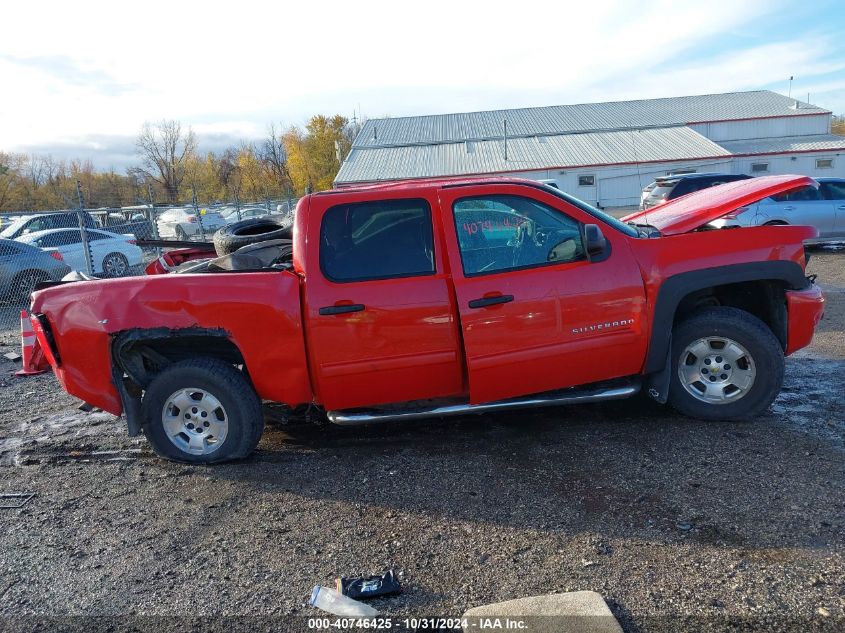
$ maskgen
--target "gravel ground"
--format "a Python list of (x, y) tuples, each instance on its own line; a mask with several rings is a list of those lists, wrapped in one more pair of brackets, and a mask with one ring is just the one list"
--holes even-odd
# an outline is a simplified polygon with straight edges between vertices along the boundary
[[(729, 625), (757, 630), (842, 630), (845, 625), (845, 420), (845, 253), (820, 251), (809, 265), (828, 295), (827, 312), (812, 347), (788, 359), (785, 389), (766, 416), (748, 423), (705, 423), (688, 420), (645, 400), (358, 430), (280, 424), (277, 412), (268, 406), (268, 427), (257, 453), (245, 462), (206, 468), (167, 463), (154, 458), (143, 440), (126, 438), (124, 424), (105, 413), (82, 413), (50, 375), (21, 379), (9, 375), (17, 366), (0, 358), (0, 492), (35, 492), (23, 509), (0, 509), (0, 628), (34, 630), (131, 626), (160, 631), (175, 622), (180, 629), (308, 630), (306, 616), (320, 615), (304, 603), (315, 584), (331, 585), (335, 576), (396, 568), (405, 593), (374, 603), (386, 615), (460, 616), (467, 608), (489, 602), (551, 592), (594, 590), (602, 594), (627, 632), (661, 630), (725, 630)], [(18, 346), (16, 333), (0, 334), (0, 355)], [(59, 622), (31, 616), (115, 616), (117, 620), (85, 618)]]

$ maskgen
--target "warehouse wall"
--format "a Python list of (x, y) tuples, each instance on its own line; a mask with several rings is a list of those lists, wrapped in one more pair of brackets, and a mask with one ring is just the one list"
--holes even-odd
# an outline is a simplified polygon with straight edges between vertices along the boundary
[[(845, 178), (845, 153), (825, 152), (814, 152), (810, 153), (786, 155), (781, 154), (769, 155), (761, 155), (750, 157), (737, 157), (733, 159), (735, 172), (753, 175), (766, 175), (789, 174), (807, 175), (813, 177), (832, 177)], [(817, 160), (832, 160), (834, 165), (830, 168), (817, 168)], [(753, 164), (768, 164), (768, 172), (755, 172), (751, 169)]]
[[(656, 177), (687, 170), (694, 170), (698, 172), (713, 171), (733, 173), (733, 166), (730, 158), (696, 161), (672, 162), (650, 164), (581, 168), (566, 170), (540, 170), (497, 175), (524, 178), (535, 180), (554, 180), (562, 190), (589, 203), (603, 208), (630, 207), (639, 206), (641, 189), (653, 181)], [(593, 176), (595, 184), (591, 187), (579, 184), (579, 176)]]
[(819, 115), (799, 116), (707, 123), (692, 124), (688, 126), (711, 140), (717, 141), (796, 136), (826, 134), (830, 133), (831, 117), (828, 113)]

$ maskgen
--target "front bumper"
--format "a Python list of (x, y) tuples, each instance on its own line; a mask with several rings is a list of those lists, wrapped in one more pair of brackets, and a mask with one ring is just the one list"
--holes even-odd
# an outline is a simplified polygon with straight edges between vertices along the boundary
[(825, 298), (820, 288), (813, 283), (808, 289), (786, 292), (787, 314), (788, 321), (787, 334), (787, 342), (785, 355), (789, 355), (811, 343), (814, 331), (823, 316)]

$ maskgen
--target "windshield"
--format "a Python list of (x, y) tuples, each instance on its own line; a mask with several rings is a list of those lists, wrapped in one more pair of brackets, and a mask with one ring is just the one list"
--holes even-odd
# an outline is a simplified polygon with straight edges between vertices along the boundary
[(25, 216), (15, 220), (7, 227), (0, 233), (0, 237), (5, 238), (10, 238), (29, 220), (29, 216)]
[(550, 187), (546, 185), (541, 185), (543, 189), (564, 200), (628, 236), (633, 237), (639, 237), (640, 233), (635, 228), (624, 223), (619, 220), (564, 192), (556, 188)]
[(654, 199), (663, 199), (667, 197), (669, 193), (673, 190), (677, 183), (670, 183), (660, 184), (652, 189), (650, 193), (649, 198)]

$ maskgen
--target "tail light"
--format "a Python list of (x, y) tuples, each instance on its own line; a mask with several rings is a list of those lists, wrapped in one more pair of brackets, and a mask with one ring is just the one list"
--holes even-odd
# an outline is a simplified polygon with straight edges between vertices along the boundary
[(61, 253), (57, 251), (52, 251), (51, 253), (50, 251), (50, 256), (56, 260), (62, 262), (64, 262), (63, 257)]
[(138, 244), (137, 243), (137, 241), (133, 239), (129, 239), (131, 240), (127, 240), (128, 243), (134, 245)]
[(748, 211), (748, 207), (741, 207), (723, 216), (724, 219), (729, 219), (733, 220), (737, 218), (741, 214)]
[(197, 217), (194, 215), (191, 215), (187, 216), (187, 222), (192, 223), (198, 222), (197, 221)]

